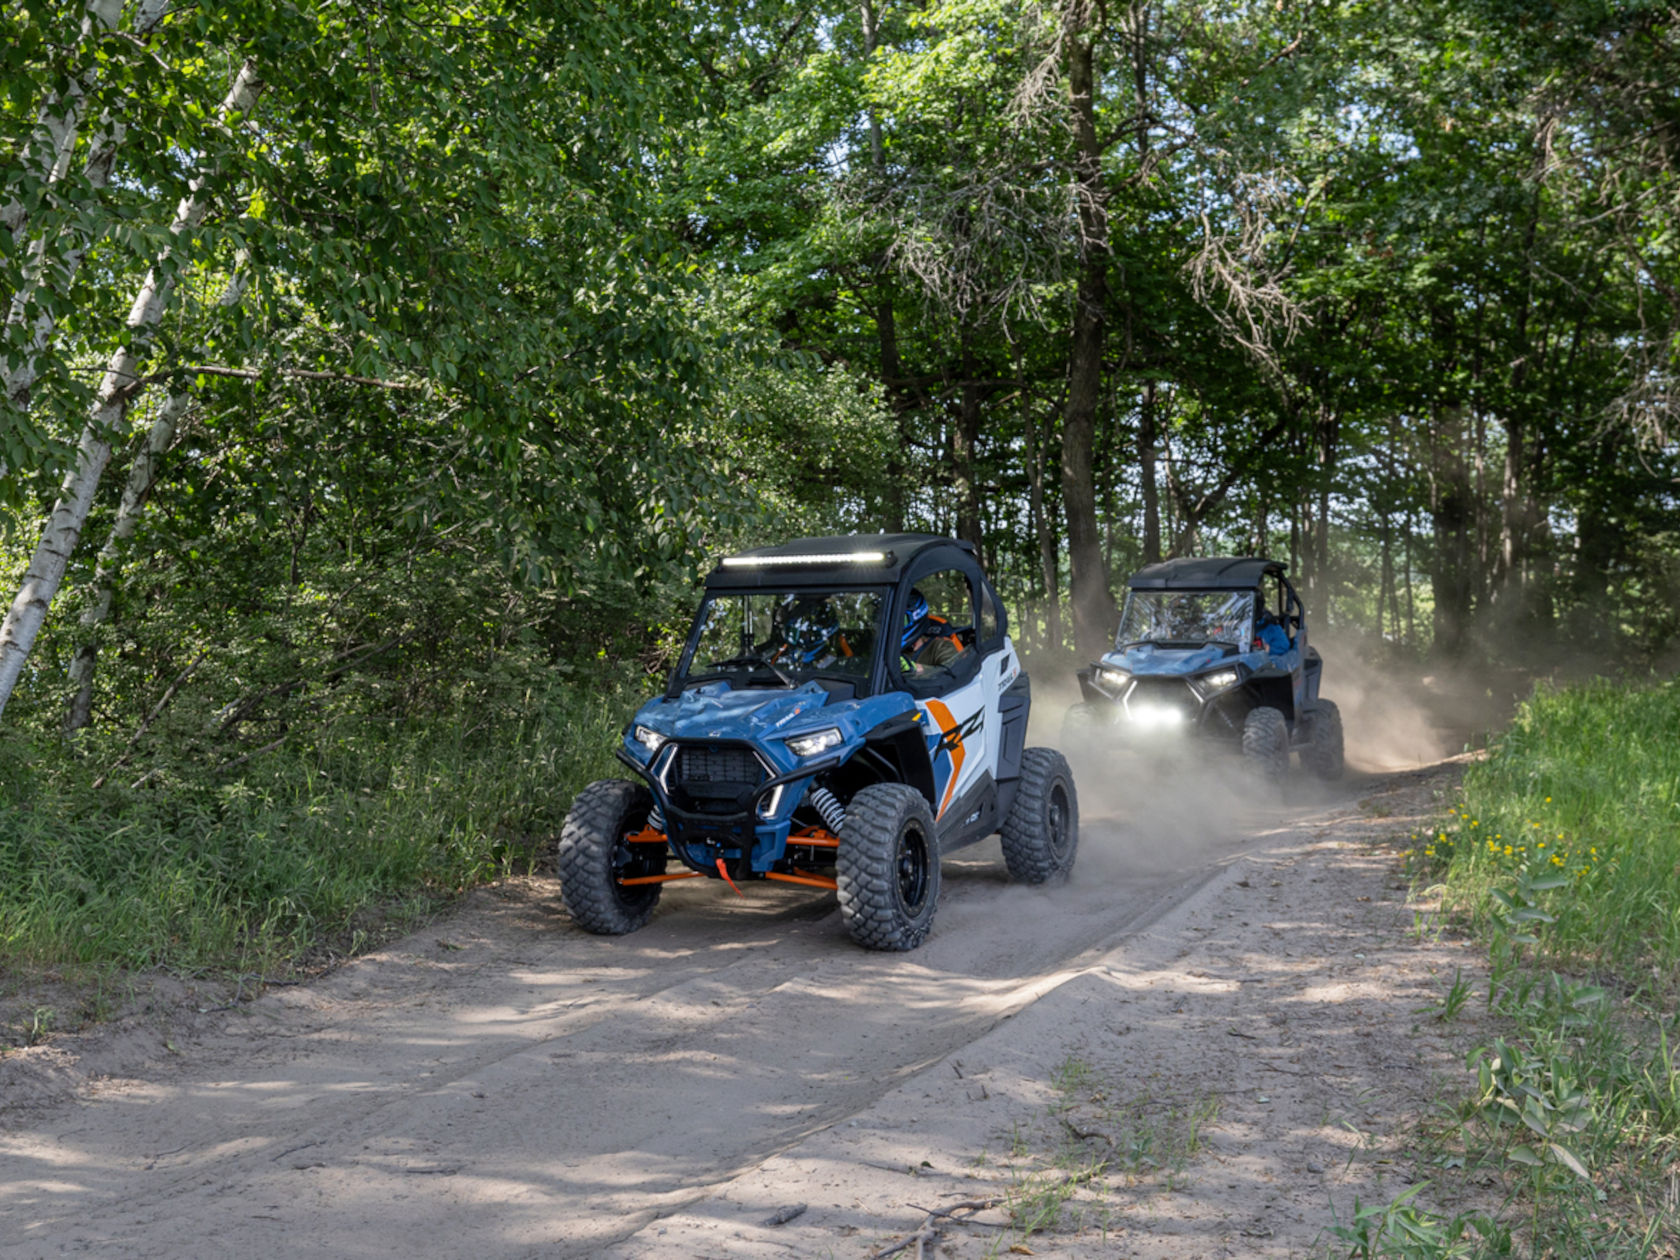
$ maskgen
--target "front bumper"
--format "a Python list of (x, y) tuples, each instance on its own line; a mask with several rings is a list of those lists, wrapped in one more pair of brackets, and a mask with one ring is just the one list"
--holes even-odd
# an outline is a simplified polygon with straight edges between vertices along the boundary
[[(666, 822), (665, 832), (671, 852), (691, 870), (716, 877), (720, 863), (736, 878), (764, 876), (785, 861), (793, 814), (812, 777), (838, 765), (845, 759), (841, 754), (822, 758), (775, 775), (764, 758), (748, 744), (695, 742), (673, 740), (644, 767), (621, 748), (615, 755), (648, 785)], [(685, 748), (723, 749), (749, 752), (764, 773), (756, 783), (743, 783), (733, 793), (710, 791), (699, 797), (685, 789), (679, 777), (674, 783), (672, 772)]]
[(1230, 720), (1231, 700), (1242, 693), (1241, 683), (1206, 694), (1186, 676), (1133, 675), (1116, 688), (1097, 680), (1094, 669), (1079, 670), (1078, 678), (1085, 702), (1113, 709), (1112, 735), (1123, 742), (1156, 744), (1177, 739), (1205, 736), (1228, 738), (1240, 735), (1241, 723)]

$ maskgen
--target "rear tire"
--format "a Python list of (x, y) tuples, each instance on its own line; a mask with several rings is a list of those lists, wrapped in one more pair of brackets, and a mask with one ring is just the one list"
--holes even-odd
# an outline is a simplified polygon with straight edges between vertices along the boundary
[(1078, 808), (1076, 788), (1067, 761), (1060, 752), (1040, 746), (1024, 750), (1020, 779), (1012, 806), (1000, 832), (1003, 853), (1011, 878), (1021, 883), (1038, 884), (1066, 879), (1073, 866), (1078, 845)]
[(1244, 721), (1242, 736), (1242, 749), (1245, 760), (1264, 781), (1281, 784), (1288, 775), (1290, 750), (1287, 719), (1279, 709), (1260, 705), (1249, 712)]
[(867, 949), (905, 951), (918, 947), (929, 933), (939, 897), (941, 869), (933, 814), (924, 796), (908, 785), (889, 783), (869, 786), (856, 793), (849, 802), (836, 856), (837, 894), (845, 927), (854, 941)]
[(666, 868), (668, 848), (647, 843), (626, 844), (625, 837), (644, 829), (654, 801), (649, 790), (642, 785), (620, 780), (604, 780), (591, 783), (578, 795), (565, 821), (555, 853), (563, 901), (576, 925), (594, 934), (622, 935), (645, 926), (659, 900), (663, 884), (623, 887), (620, 878), (663, 874)]
[(1318, 778), (1328, 781), (1340, 779), (1345, 770), (1343, 725), (1338, 707), (1334, 702), (1320, 699), (1308, 712), (1308, 741), (1302, 752), (1303, 764)]

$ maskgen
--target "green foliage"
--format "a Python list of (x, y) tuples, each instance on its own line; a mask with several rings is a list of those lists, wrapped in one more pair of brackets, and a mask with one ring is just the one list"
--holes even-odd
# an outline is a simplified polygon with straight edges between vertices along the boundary
[(423, 721), (325, 721), (302, 748), (278, 750), (227, 773), (173, 766), (136, 787), (115, 781), (97, 790), (88, 785), (109, 749), (88, 749), (68, 766), (39, 742), (13, 732), (6, 735), (0, 782), (0, 941), (13, 964), (279, 970), (322, 947), (351, 948), (358, 929), (376, 928), (389, 913), (436, 905), (469, 883), (530, 868), (557, 834), (572, 795), (585, 781), (611, 773), (610, 751), (632, 688), (623, 674), (609, 674), (584, 691), (535, 661), (518, 668), (504, 658), (498, 671), (448, 706), (428, 707)]
[(1508, 927), (1515, 942), (1540, 946), (1551, 956), (1574, 963), (1603, 962), (1633, 971), (1652, 966), (1668, 975), (1680, 960), (1680, 871), (1672, 842), (1680, 812), (1680, 749), (1672, 735), (1680, 726), (1680, 688), (1672, 681), (1644, 687), (1601, 683), (1538, 689), (1496, 741), (1487, 760), (1466, 770), (1462, 803), (1453, 807), (1431, 846), (1451, 894)]
[(1484, 761), (1466, 769), (1463, 797), (1414, 856), (1451, 903), (1468, 909), (1487, 942), (1492, 962), (1486, 1005), (1510, 1030), (1468, 1054), (1476, 1085), (1461, 1114), (1472, 1157), (1504, 1166), (1520, 1186), (1525, 1231), (1537, 1253), (1643, 1256), (1668, 1225), (1660, 1203), (1680, 1140), (1672, 1050), (1674, 825), (1680, 770), (1671, 734), (1680, 720), (1680, 693), (1672, 682), (1643, 686), (1601, 684), (1537, 690)]
[(1411, 1201), (1428, 1186), (1422, 1182), (1386, 1204), (1364, 1205), (1356, 1196), (1350, 1221), (1332, 1225), (1329, 1232), (1345, 1246), (1347, 1260), (1464, 1260), (1513, 1254), (1510, 1231), (1482, 1214), (1462, 1214), (1447, 1218), (1417, 1206)]

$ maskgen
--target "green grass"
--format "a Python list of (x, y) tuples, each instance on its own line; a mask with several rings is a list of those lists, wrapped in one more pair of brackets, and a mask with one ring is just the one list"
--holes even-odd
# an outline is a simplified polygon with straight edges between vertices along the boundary
[[(1680, 1016), (1680, 684), (1642, 687), (1596, 684), (1537, 690), (1481, 763), (1466, 770), (1460, 798), (1412, 851), (1416, 871), (1485, 943), (1491, 964), (1485, 1003), (1502, 1031), (1467, 1055), (1467, 1091), (1455, 1119), (1465, 1173), (1497, 1172), (1509, 1201), (1498, 1223), (1433, 1217), (1401, 1202), (1371, 1209), (1336, 1233), (1359, 1256), (1496, 1255), (1634, 1257), (1675, 1254), (1680, 1238), (1675, 1199), (1680, 1180), (1680, 1078), (1675, 1048)], [(1469, 989), (1457, 975), (1435, 1014), (1448, 1019), (1468, 1001)]]
[(1604, 965), (1628, 972), (1652, 968), (1672, 975), (1680, 961), (1680, 684), (1672, 681), (1656, 687), (1630, 688), (1607, 684), (1541, 690), (1523, 706), (1486, 761), (1466, 769), (1461, 800), (1426, 842), (1426, 855), (1454, 901), (1472, 908), (1484, 926), (1503, 911), (1493, 890), (1542, 872), (1562, 877), (1562, 883), (1546, 888), (1537, 908), (1552, 918), (1540, 935), (1548, 955), (1563, 963)]
[(306, 743), (256, 756), (235, 778), (168, 764), (136, 788), (122, 774), (97, 790), (92, 787), (111, 750), (85, 749), (80, 762), (65, 757), (63, 747), (12, 733), (0, 747), (0, 953), (12, 968), (165, 968), (182, 972), (268, 972), (323, 948), (354, 949), (372, 928), (427, 911), (464, 887), (528, 867), (556, 835), (576, 789), (590, 779), (615, 773), (610, 749), (635, 697), (626, 679), (611, 679), (595, 694), (554, 684), (520, 693), (515, 704), (468, 709), (459, 719), (439, 715), (422, 727), (361, 724), (316, 732)]

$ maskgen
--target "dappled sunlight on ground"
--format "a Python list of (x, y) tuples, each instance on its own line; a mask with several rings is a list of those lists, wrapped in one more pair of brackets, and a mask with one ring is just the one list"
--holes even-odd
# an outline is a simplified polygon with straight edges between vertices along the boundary
[[(946, 1233), (957, 1254), (981, 1255), (1020, 1206), (1008, 1197), (1101, 1153), (1110, 1171), (1070, 1189), (1054, 1228), (1032, 1236), (1033, 1251), (1075, 1254), (1286, 1254), (1346, 1191), (1375, 1192), (1367, 1099), (1396, 1084), (1426, 1090), (1434, 1044), (1409, 1033), (1428, 975), (1381, 943), (1401, 905), (1365, 843), (1407, 826), (1405, 809), (1355, 810), (1356, 797), (1407, 790), (1406, 776), (1354, 780), (1336, 792), (1253, 802), (1185, 777), (1141, 777), (1120, 793), (1093, 787), (1075, 876), (1062, 887), (1009, 884), (995, 839), (952, 856), (934, 934), (912, 955), (867, 953), (848, 943), (830, 895), (752, 886), (742, 898), (715, 884), (674, 888), (647, 929), (624, 939), (585, 936), (557, 912), (551, 881), (521, 880), (473, 896), (460, 913), (318, 981), (159, 1029), (152, 1058), (91, 1089), (93, 1107), (17, 1113), (0, 1149), (0, 1232), (38, 1250), (122, 1243), (126, 1255), (173, 1256), (214, 1222), (219, 1249), (255, 1251), (309, 1238), (343, 1256), (538, 1248), (546, 1254), (638, 1256), (864, 1254), (942, 1203), (985, 1202)], [(1150, 1141), (1170, 1158), (1115, 1158)]]

